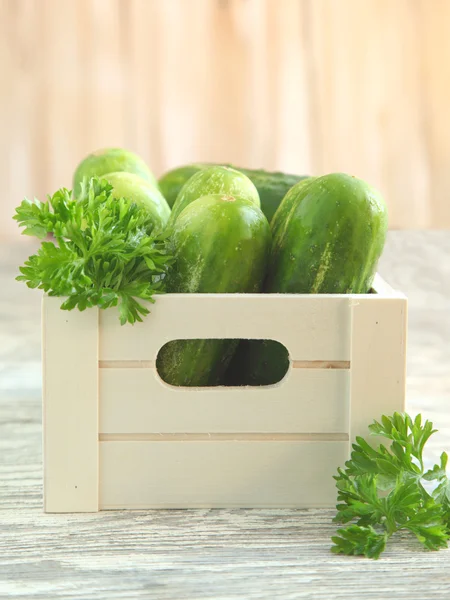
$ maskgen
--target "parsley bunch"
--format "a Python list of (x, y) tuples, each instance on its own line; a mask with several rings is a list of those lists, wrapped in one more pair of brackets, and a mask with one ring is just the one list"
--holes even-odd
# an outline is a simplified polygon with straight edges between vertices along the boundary
[[(371, 434), (381, 436), (391, 441), (389, 448), (382, 444), (373, 449), (362, 437), (357, 437), (351, 454), (351, 458), (335, 477), (338, 494), (337, 514), (334, 521), (340, 523), (353, 523), (338, 530), (336, 536), (332, 537), (334, 544), (331, 551), (350, 555), (363, 555), (377, 559), (383, 551), (389, 538), (398, 531), (405, 530), (413, 533), (424, 547), (431, 550), (438, 550), (446, 547), (450, 536), (450, 482), (446, 474), (448, 456), (444, 451), (440, 458), (440, 464), (426, 471), (424, 467), (423, 451), (426, 443), (435, 430), (428, 420), (423, 423), (420, 414), (413, 420), (409, 415), (396, 413), (391, 417), (382, 416), (381, 423), (375, 421), (369, 428)], [(436, 481), (434, 489), (430, 492), (425, 489), (423, 481)]]
[(50, 232), (55, 241), (43, 241), (37, 253), (31, 256), (20, 269), (21, 275), (16, 279), (26, 283), (29, 287), (42, 289), (51, 296), (66, 296), (61, 308), (67, 310), (77, 308), (82, 311), (88, 307), (97, 306), (102, 309), (118, 305), (121, 324), (139, 322), (149, 311), (139, 300), (154, 302), (153, 294), (163, 291), (164, 277), (173, 259), (166, 250), (166, 236), (153, 232), (151, 215), (127, 198), (115, 199), (112, 195), (112, 187), (106, 180), (95, 178), (83, 182), (81, 195), (76, 201), (69, 190), (62, 188), (44, 202), (24, 200), (16, 210), (14, 218), (24, 229), (23, 234), (45, 239)]

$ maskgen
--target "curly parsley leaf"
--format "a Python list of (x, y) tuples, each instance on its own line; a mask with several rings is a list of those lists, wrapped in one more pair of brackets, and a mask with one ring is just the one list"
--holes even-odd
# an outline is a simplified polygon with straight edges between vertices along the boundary
[(386, 533), (379, 533), (371, 526), (362, 526), (354, 524), (344, 528), (338, 529), (337, 534), (331, 538), (335, 545), (330, 549), (335, 553), (342, 553), (348, 555), (364, 555), (369, 558), (378, 558), (384, 550), (388, 538)]
[(167, 233), (163, 234), (154, 231), (151, 215), (127, 198), (113, 199), (111, 186), (106, 180), (95, 178), (83, 181), (81, 195), (76, 201), (65, 187), (59, 190), (45, 202), (24, 200), (17, 209), (14, 218), (23, 229), (23, 234), (45, 239), (51, 233), (55, 241), (43, 241), (37, 253), (31, 256), (20, 269), (21, 275), (16, 278), (26, 283), (28, 287), (41, 289), (50, 295), (67, 297), (60, 308), (67, 310), (77, 308), (81, 311), (93, 306), (106, 309), (117, 305), (121, 324), (139, 322), (150, 311), (141, 301), (154, 302), (153, 295), (164, 291), (164, 278), (173, 260), (167, 248)]
[[(435, 430), (429, 421), (423, 422), (420, 414), (413, 420), (409, 415), (396, 413), (391, 417), (383, 416), (380, 423), (376, 421), (368, 428), (373, 435), (381, 436), (390, 441), (389, 447), (381, 443), (376, 449), (361, 437), (356, 437), (350, 459), (335, 477), (338, 496), (337, 513), (333, 521), (344, 524), (352, 523), (346, 527), (339, 529), (333, 538), (332, 552), (350, 555), (363, 555), (369, 558), (378, 558), (383, 551), (389, 538), (399, 530), (412, 532), (426, 549), (437, 550), (446, 547), (450, 536), (450, 482), (446, 474), (448, 456), (445, 452), (441, 455), (440, 464), (425, 472), (423, 454), (426, 443)], [(431, 494), (425, 488), (423, 481), (438, 481), (437, 485)]]

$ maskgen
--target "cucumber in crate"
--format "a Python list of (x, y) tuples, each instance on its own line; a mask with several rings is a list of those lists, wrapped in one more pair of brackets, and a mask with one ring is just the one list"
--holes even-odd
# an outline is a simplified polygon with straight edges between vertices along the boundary
[[(272, 172), (261, 169), (254, 169), (244, 168), (233, 165), (225, 165), (231, 167), (249, 178), (256, 188), (259, 195), (261, 209), (270, 223), (277, 209), (287, 192), (296, 184), (300, 181), (308, 178), (308, 175), (297, 175), (280, 172)], [(195, 163), (175, 168), (163, 174), (158, 181), (159, 187), (170, 206), (174, 206), (182, 188), (192, 177), (200, 171), (209, 168), (214, 165), (206, 163)]]
[[(347, 174), (337, 173), (304, 180), (298, 183), (286, 194), (271, 223), (272, 243), (264, 291), (268, 293), (327, 294), (352, 294), (369, 292), (384, 245), (387, 232), (387, 210), (384, 200), (376, 190), (364, 181)], [(241, 343), (227, 374), (227, 382), (231, 385), (267, 385), (276, 383), (282, 379), (289, 367), (289, 357), (285, 348), (276, 342), (265, 340), (249, 340)]]
[[(268, 222), (256, 204), (248, 200), (224, 194), (214, 194), (199, 198), (187, 206), (181, 213), (173, 227), (170, 247), (175, 258), (175, 263), (166, 282), (166, 291), (177, 293), (252, 293), (260, 291), (263, 283), (270, 244), (270, 232)], [(165, 345), (159, 352), (157, 363), (158, 372), (166, 383), (181, 386), (195, 386), (216, 385), (220, 382), (237, 346), (237, 340), (174, 340)]]

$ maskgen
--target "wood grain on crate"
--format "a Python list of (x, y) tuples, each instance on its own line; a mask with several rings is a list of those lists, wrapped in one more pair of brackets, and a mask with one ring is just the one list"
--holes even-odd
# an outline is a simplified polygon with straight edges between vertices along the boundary
[(98, 504), (98, 356), (98, 309), (94, 308), (83, 313), (78, 311), (70, 313), (52, 309), (55, 305), (44, 302), (42, 315), (43, 323), (43, 343), (42, 347), (44, 368), (43, 385), (44, 406), (43, 410), (44, 446), (44, 509), (49, 512), (57, 510), (56, 499), (65, 505), (68, 512), (81, 508), (85, 511), (97, 510)]
[[(348, 411), (349, 372), (345, 370), (292, 369), (281, 384), (262, 388), (175, 388), (162, 382), (154, 369), (100, 369), (100, 433), (182, 432), (322, 432), (343, 432), (347, 430), (346, 416)], [(300, 402), (304, 411), (298, 411)]]
[[(301, 315), (299, 315), (298, 301), (294, 295), (258, 294), (164, 294), (158, 298), (159, 302), (150, 306), (151, 314), (139, 327), (122, 328), (114, 310), (101, 311), (99, 326), (99, 356), (102, 361), (125, 360), (155, 360), (162, 345), (176, 337), (180, 339), (225, 338), (274, 339), (284, 344), (294, 360), (313, 360), (348, 361), (350, 356), (348, 296), (338, 296), (331, 303), (323, 296), (305, 296), (302, 300)], [(49, 299), (57, 304), (58, 299)], [(255, 311), (255, 299), (258, 303)], [(292, 324), (287, 328), (286, 323)]]
[(191, 441), (132, 441), (104, 442), (100, 444), (100, 460), (101, 468), (99, 509), (136, 508), (178, 508), (182, 507), (217, 508), (229, 507), (244, 508), (300, 508), (303, 500), (305, 506), (332, 506), (335, 494), (333, 476), (338, 466), (344, 463), (348, 454), (348, 441), (295, 441), (284, 438), (265, 441), (260, 439)]

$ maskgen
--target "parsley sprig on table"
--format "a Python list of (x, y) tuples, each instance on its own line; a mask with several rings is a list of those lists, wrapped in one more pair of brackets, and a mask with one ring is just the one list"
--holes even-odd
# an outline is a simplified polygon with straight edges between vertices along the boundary
[(164, 276), (173, 260), (166, 248), (166, 240), (164, 235), (152, 232), (152, 221), (148, 213), (130, 200), (125, 198), (115, 199), (112, 195), (112, 186), (102, 179), (94, 178), (83, 183), (81, 196), (76, 201), (65, 187), (59, 190), (45, 202), (24, 200), (17, 209), (14, 218), (24, 229), (23, 234), (45, 239), (48, 234), (53, 234), (54, 241), (43, 241), (37, 253), (31, 256), (20, 269), (21, 274), (17, 279), (24, 282), (31, 288), (40, 288), (52, 296), (66, 296), (61, 308), (67, 310), (96, 306), (103, 308), (118, 306), (121, 323), (141, 321), (149, 311), (140, 301), (154, 302), (153, 294), (163, 291)]
[[(423, 423), (420, 414), (413, 420), (409, 415), (396, 413), (391, 417), (382, 416), (381, 422), (375, 421), (369, 428), (371, 434), (384, 437), (391, 441), (389, 448), (382, 444), (373, 449), (362, 437), (357, 437), (351, 454), (351, 458), (335, 477), (338, 494), (337, 514), (334, 521), (343, 524), (352, 523), (338, 530), (333, 538), (332, 552), (350, 555), (364, 555), (370, 558), (378, 558), (384, 550), (388, 539), (398, 531), (405, 530), (413, 533), (424, 547), (431, 550), (438, 550), (446, 547), (450, 536), (450, 482), (446, 474), (447, 454), (443, 451), (439, 464), (425, 471), (423, 453), (426, 442), (435, 431), (428, 420)], [(431, 492), (424, 487), (424, 481), (435, 481), (436, 485)]]

